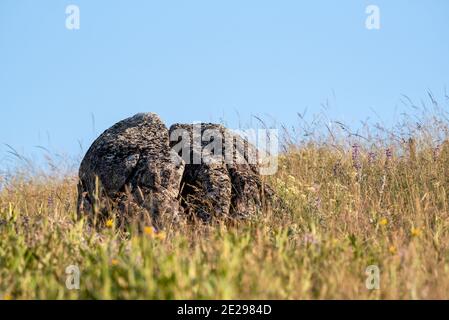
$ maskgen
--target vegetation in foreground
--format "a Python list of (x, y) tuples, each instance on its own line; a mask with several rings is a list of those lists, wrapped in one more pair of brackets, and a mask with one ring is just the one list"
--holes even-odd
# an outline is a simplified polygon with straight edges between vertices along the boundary
[[(301, 127), (302, 135), (297, 140), (292, 133), (286, 135), (285, 150), (279, 157), (278, 174), (266, 178), (283, 200), (283, 207), (263, 212), (257, 220), (229, 225), (181, 224), (158, 233), (147, 227), (142, 234), (123, 234), (114, 229), (114, 221), (109, 221), (105, 229), (93, 233), (84, 222), (76, 219), (76, 176), (53, 173), (31, 174), (19, 170), (11, 174), (4, 173), (0, 178), (0, 298), (9, 299), (309, 299), (449, 299), (449, 161), (448, 124), (444, 113), (440, 111), (436, 114), (418, 119), (407, 118), (391, 131), (377, 126), (365, 127), (357, 133), (351, 133), (341, 124), (326, 134), (319, 134), (308, 126)], [(379, 266), (380, 274), (380, 289), (371, 291), (366, 286), (366, 268), (371, 265)], [(81, 272), (79, 290), (68, 290), (66, 268), (70, 265), (78, 266)]]

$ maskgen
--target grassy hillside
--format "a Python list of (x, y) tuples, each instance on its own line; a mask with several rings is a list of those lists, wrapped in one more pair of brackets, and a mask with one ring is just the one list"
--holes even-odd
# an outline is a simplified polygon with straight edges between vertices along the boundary
[[(449, 298), (449, 145), (446, 141), (448, 127), (444, 114), (425, 116), (419, 120), (408, 118), (390, 131), (377, 126), (365, 127), (356, 134), (337, 124), (326, 133), (304, 125), (297, 137), (291, 129), (284, 142), (285, 150), (279, 158), (278, 174), (266, 178), (283, 200), (283, 206), (261, 214), (259, 220), (231, 225), (181, 224), (158, 233), (147, 227), (144, 234), (123, 234), (115, 230), (113, 220), (100, 232), (90, 231), (83, 221), (76, 221), (76, 177), (71, 175), (14, 173), (0, 176), (0, 299), (85, 299), (95, 298), (116, 299), (204, 299), (208, 298), (241, 299), (322, 299), (347, 298), (356, 299)], [(66, 285), (66, 268), (70, 265), (78, 265), (81, 272), (79, 290), (67, 290)], [(380, 273), (380, 290), (367, 290), (365, 269), (371, 265), (379, 266)]]

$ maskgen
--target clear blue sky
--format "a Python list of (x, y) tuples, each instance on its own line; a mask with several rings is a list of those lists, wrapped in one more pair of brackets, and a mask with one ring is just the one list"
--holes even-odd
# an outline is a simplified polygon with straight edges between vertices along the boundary
[[(281, 0), (176, 0), (130, 0), (126, 1), (86, 0), (0, 0), (0, 168), (7, 149), (3, 144), (7, 143), (25, 154), (40, 152), (34, 146), (41, 145), (58, 152), (78, 154), (80, 141), (86, 150), (97, 135), (117, 121), (138, 112), (151, 111), (160, 114), (167, 123), (201, 121), (225, 119), (231, 127), (249, 123), (252, 115), (260, 115), (288, 125), (295, 125), (297, 112), (308, 108), (309, 113), (320, 112), (322, 103), (329, 99), (331, 116), (352, 123), (374, 116), (372, 109), (388, 123), (395, 116), (402, 93), (418, 100), (426, 97), (426, 90), (432, 90), (437, 97), (443, 96), (445, 85), (449, 86), (449, 0), (371, 0), (315, 1)], [(381, 30), (365, 29), (365, 7), (370, 4), (377, 4), (381, 11)], [(72, 31), (65, 29), (65, 8), (70, 3), (80, 7), (81, 29)], [(92, 124), (92, 114), (95, 119), (95, 131)]]

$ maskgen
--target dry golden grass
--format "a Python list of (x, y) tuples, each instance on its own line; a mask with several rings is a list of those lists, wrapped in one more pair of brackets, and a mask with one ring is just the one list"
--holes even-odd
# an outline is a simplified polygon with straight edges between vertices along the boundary
[[(306, 141), (294, 141), (290, 134), (286, 150), (279, 158), (279, 172), (267, 178), (283, 201), (283, 206), (261, 214), (259, 220), (232, 225), (180, 224), (158, 235), (148, 228), (142, 235), (133, 233), (126, 235), (116, 233), (113, 221), (101, 232), (90, 232), (84, 222), (76, 220), (76, 178), (72, 176), (35, 175), (17, 174), (2, 177), (0, 196), (0, 297), (11, 299), (60, 299), (64, 298), (127, 299), (347, 299), (449, 299), (449, 293), (449, 145), (446, 141), (447, 127), (442, 115), (422, 118), (417, 126), (413, 120), (401, 124), (397, 130), (367, 129), (360, 135), (349, 134), (344, 128), (323, 136), (308, 137)], [(78, 265), (81, 271), (80, 290), (68, 290), (65, 285), (66, 277), (65, 270), (68, 265)], [(376, 264), (380, 270), (380, 290), (366, 289), (366, 267)]]

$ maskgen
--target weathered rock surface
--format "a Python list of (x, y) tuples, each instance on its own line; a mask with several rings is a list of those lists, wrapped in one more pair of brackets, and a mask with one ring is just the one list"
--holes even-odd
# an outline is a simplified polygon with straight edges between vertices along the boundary
[[(227, 129), (222, 125), (207, 123), (193, 125), (179, 124), (171, 125), (170, 132), (171, 146), (184, 159), (186, 164), (183, 178), (181, 194), (186, 212), (195, 214), (206, 221), (214, 217), (246, 218), (255, 215), (262, 210), (265, 200), (269, 200), (273, 194), (272, 190), (262, 182), (259, 173), (257, 149), (240, 136)], [(194, 161), (201, 158), (201, 163)], [(188, 132), (187, 138), (184, 132)]]
[(182, 213), (208, 221), (214, 218), (241, 218), (253, 216), (260, 212), (265, 204), (274, 194), (262, 181), (259, 174), (257, 160), (257, 150), (250, 144), (221, 125), (213, 124), (198, 124), (194, 125), (178, 124), (174, 125), (168, 130), (158, 116), (152, 113), (144, 113), (121, 121), (104, 132), (91, 146), (81, 164), (79, 172), (78, 199), (78, 215), (89, 215), (91, 221), (97, 221), (113, 212), (118, 212), (123, 224), (133, 219), (143, 220), (147, 218), (153, 223), (163, 216), (175, 219)]
[(125, 220), (129, 220), (143, 213), (154, 219), (166, 214), (176, 217), (182, 209), (179, 205), (178, 197), (184, 165), (181, 159), (170, 149), (169, 144), (168, 130), (159, 117), (154, 113), (137, 114), (137, 115), (119, 122), (105, 132), (92, 144), (80, 166), (78, 191), (79, 195), (78, 206), (78, 214), (87, 214), (94, 219), (94, 213), (106, 213), (118, 208)]

